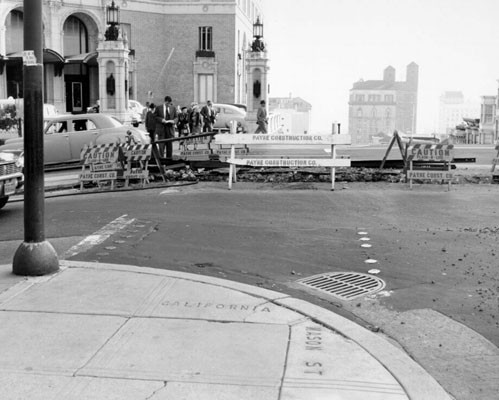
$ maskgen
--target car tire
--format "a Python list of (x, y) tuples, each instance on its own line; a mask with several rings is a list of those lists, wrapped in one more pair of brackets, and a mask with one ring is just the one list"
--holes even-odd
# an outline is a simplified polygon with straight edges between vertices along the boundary
[(0, 209), (4, 207), (7, 204), (9, 197), (7, 196), (0, 198)]

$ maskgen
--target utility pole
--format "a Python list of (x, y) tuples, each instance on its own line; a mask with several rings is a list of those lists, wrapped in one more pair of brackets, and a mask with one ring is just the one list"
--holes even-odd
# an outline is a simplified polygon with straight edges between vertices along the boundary
[(24, 157), (25, 163), (24, 218), (24, 240), (15, 253), (13, 261), (13, 273), (17, 275), (30, 276), (46, 275), (55, 272), (59, 269), (59, 262), (56, 252), (51, 244), (45, 240), (44, 223), (44, 174), (43, 129), (43, 59), (42, 40), (43, 36), (42, 15), (42, 0), (24, 0), (24, 40), (23, 71), (24, 115)]

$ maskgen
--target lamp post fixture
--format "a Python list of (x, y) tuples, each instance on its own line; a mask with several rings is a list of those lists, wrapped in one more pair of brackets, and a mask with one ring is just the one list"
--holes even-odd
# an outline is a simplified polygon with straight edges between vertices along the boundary
[(106, 21), (109, 26), (105, 33), (105, 41), (114, 41), (118, 39), (119, 35), (119, 30), (118, 26), (120, 22), (119, 19), (120, 15), (119, 14), (119, 7), (115, 4), (114, 0), (112, 0), (111, 5), (106, 7)]
[(255, 39), (252, 44), (252, 51), (255, 52), (263, 52), (265, 49), (265, 45), (263, 41), (261, 40), (263, 37), (263, 24), (264, 23), (260, 22), (260, 16), (259, 18), (258, 16), (256, 21), (253, 25), (253, 35)]

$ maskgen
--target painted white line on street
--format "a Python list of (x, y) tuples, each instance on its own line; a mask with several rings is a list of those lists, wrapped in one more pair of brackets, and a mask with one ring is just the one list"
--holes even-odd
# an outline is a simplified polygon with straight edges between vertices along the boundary
[(127, 226), (135, 221), (134, 217), (133, 219), (126, 218), (129, 216), (125, 214), (106, 225), (99, 230), (88, 236), (77, 244), (66, 251), (61, 257), (61, 259), (69, 258), (86, 251), (99, 244), (103, 242), (107, 239), (112, 235), (123, 229)]
[(370, 244), (362, 244), (361, 247), (366, 248), (370, 248), (373, 246)]

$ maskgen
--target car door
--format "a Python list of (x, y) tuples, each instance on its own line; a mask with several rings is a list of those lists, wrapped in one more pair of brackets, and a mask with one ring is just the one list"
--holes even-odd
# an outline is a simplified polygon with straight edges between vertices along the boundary
[(72, 161), (76, 161), (80, 160), (80, 155), (83, 148), (87, 145), (96, 144), (96, 140), (99, 132), (95, 124), (91, 119), (87, 118), (74, 118), (72, 122), (73, 131), (71, 133), (69, 139), (70, 153)]
[(67, 162), (70, 158), (69, 137), (69, 133), (67, 127), (67, 121), (59, 120), (55, 120), (47, 123), (44, 132), (44, 164), (63, 163)]

